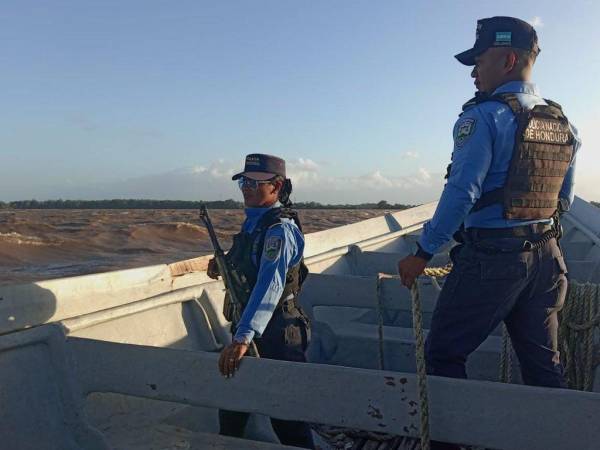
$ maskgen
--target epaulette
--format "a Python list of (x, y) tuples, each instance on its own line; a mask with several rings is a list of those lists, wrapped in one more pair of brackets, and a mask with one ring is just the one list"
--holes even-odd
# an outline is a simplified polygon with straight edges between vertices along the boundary
[(473, 98), (472, 98), (465, 103), (462, 107), (462, 112), (466, 111), (465, 110), (482, 102), (485, 101), (489, 100), (490, 96), (488, 94), (481, 92), (478, 91)]
[(477, 105), (475, 104), (480, 103), (477, 101), (477, 97), (474, 97), (472, 98), (462, 105), (462, 112), (471, 107)]

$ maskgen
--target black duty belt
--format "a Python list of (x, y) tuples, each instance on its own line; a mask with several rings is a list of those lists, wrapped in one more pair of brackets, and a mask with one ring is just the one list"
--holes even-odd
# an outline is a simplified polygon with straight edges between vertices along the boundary
[(465, 240), (475, 241), (484, 239), (503, 238), (512, 238), (516, 237), (529, 238), (539, 237), (553, 228), (550, 224), (537, 223), (535, 224), (525, 225), (506, 228), (467, 228), (464, 233), (467, 239)]

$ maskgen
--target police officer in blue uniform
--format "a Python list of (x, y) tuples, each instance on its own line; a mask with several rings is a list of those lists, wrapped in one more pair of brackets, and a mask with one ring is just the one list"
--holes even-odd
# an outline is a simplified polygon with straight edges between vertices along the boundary
[(536, 32), (528, 23), (512, 17), (494, 17), (478, 20), (475, 47), (455, 56), (463, 64), (474, 67), (471, 73), (478, 91), (475, 98), (466, 103), (453, 131), (454, 145), (447, 181), (434, 216), (424, 227), (416, 253), (401, 260), (398, 267), (403, 284), (410, 288), (434, 254), (454, 236), (461, 243), (450, 251), (454, 267), (444, 285), (435, 309), (426, 345), (427, 372), (434, 375), (466, 378), (465, 362), (467, 358), (501, 322), (505, 322), (520, 363), (525, 384), (552, 387), (566, 387), (557, 347), (557, 314), (564, 301), (567, 286), (565, 262), (557, 241), (560, 231), (557, 212), (567, 210), (574, 198), (573, 189), (575, 155), (581, 144), (576, 130), (568, 121), (558, 104), (542, 98), (535, 84), (530, 81), (534, 63), (540, 51)]
[[(231, 377), (239, 367), (242, 357), (248, 352), (251, 342), (255, 343), (260, 357), (299, 362), (306, 362), (305, 353), (310, 337), (309, 322), (296, 300), (302, 283), (308, 272), (303, 262), (304, 238), (296, 212), (292, 210), (289, 198), (292, 188), (291, 181), (286, 178), (285, 163), (283, 159), (265, 154), (251, 154), (246, 157), (244, 171), (233, 176), (233, 180), (237, 180), (244, 198), (246, 216), (241, 232), (234, 236), (234, 242), (226, 257), (244, 274), (252, 289), (250, 296), (246, 299), (239, 323), (232, 323), (233, 342), (223, 349), (219, 361), (219, 369), (224, 376)], [(310, 427), (305, 423), (272, 418), (271, 422), (275, 432), (283, 444), (309, 448), (314, 448)], [(242, 437), (249, 417), (247, 413), (220, 410), (220, 432), (225, 435)], [(218, 278), (218, 269), (212, 260), (208, 270), (209, 277)]]

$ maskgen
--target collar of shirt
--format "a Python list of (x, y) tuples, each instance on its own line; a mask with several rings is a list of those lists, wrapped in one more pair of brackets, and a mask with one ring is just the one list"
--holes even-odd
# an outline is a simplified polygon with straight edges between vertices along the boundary
[(541, 96), (536, 84), (531, 82), (523, 81), (510, 81), (500, 86), (494, 91), (492, 95), (503, 93), (522, 93), (534, 95)]
[(256, 227), (258, 223), (264, 214), (268, 211), (274, 208), (282, 206), (277, 202), (272, 205), (268, 207), (263, 207), (245, 208), (245, 212), (246, 218), (242, 227), (243, 232), (252, 233)]

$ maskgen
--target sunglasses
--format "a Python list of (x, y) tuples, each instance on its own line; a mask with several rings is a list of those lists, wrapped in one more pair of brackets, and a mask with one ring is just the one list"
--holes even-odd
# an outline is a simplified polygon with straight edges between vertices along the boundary
[(260, 184), (269, 184), (273, 183), (275, 177), (268, 180), (256, 180), (242, 176), (238, 179), (238, 185), (240, 189), (244, 189), (244, 188), (253, 190), (257, 190)]

